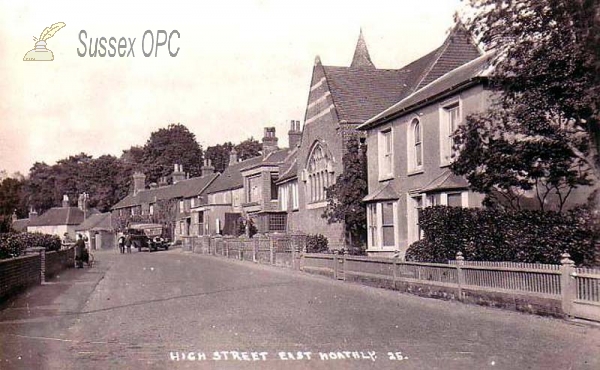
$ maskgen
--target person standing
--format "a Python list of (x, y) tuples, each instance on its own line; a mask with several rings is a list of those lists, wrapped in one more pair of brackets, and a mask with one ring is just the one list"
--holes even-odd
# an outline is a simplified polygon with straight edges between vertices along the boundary
[(85, 242), (82, 235), (78, 233), (78, 237), (77, 240), (75, 244), (75, 255), (76, 267), (79, 268), (83, 268), (84, 257), (85, 249)]
[(118, 243), (121, 255), (125, 253), (125, 238), (122, 234), (118, 239)]
[(125, 239), (125, 244), (127, 251), (128, 255), (129, 254), (131, 253), (131, 249), (132, 241), (130, 235), (127, 235)]

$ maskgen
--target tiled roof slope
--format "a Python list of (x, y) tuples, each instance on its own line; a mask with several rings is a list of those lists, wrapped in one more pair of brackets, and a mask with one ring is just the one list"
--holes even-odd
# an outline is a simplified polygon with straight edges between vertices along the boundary
[[(472, 42), (470, 36), (460, 23), (452, 31), (442, 46), (400, 69), (386, 69), (345, 67), (323, 66), (330, 92), (340, 120), (350, 123), (362, 123), (406, 97), (416, 90), (452, 70), (480, 56), (480, 52)], [(356, 54), (360, 45), (360, 37)]]
[(478, 58), (481, 54), (478, 48), (474, 45), (468, 32), (461, 23), (457, 24), (444, 43), (436, 52), (436, 60), (420, 82), (417, 88), (418, 90), (447, 73), (471, 60)]
[(279, 178), (277, 182), (280, 183), (293, 179), (297, 177), (297, 172), (298, 168), (297, 165), (297, 151), (294, 151), (290, 156), (280, 167), (280, 174)]
[(259, 156), (251, 158), (244, 161), (229, 165), (217, 179), (207, 188), (206, 193), (210, 194), (222, 191), (229, 190), (238, 189), (243, 187), (243, 178), (241, 171), (243, 168), (254, 165), (262, 161), (262, 156)]
[[(33, 219), (31, 219), (28, 226), (47, 226), (70, 225), (78, 225), (84, 221), (84, 212), (77, 207), (55, 207), (48, 210), (41, 215)], [(98, 213), (94, 208), (86, 212), (88, 216)]]
[(119, 209), (139, 205), (143, 203), (152, 203), (156, 201), (161, 200), (192, 197), (200, 194), (220, 175), (217, 173), (193, 178), (180, 181), (173, 185), (166, 186), (153, 189), (146, 189), (142, 190), (134, 196), (131, 193), (111, 208), (113, 209)]
[(26, 219), (19, 219), (12, 222), (11, 227), (14, 230), (19, 232), (24, 231), (26, 231), (27, 227), (29, 224), (29, 218), (24, 218)]
[(364, 129), (372, 127), (384, 122), (401, 113), (404, 113), (419, 106), (419, 104), (425, 101), (429, 101), (437, 96), (440, 96), (447, 92), (451, 91), (455, 88), (476, 79), (485, 77), (488, 74), (490, 62), (493, 54), (488, 53), (444, 75), (423, 88), (408, 96), (394, 105), (366, 121), (363, 125), (359, 126), (359, 129)]
[(409, 76), (404, 70), (397, 70), (356, 68), (323, 66), (328, 83), (330, 92), (340, 120), (350, 123), (361, 123), (401, 99), (407, 90), (405, 83)]
[(75, 228), (76, 231), (85, 230), (112, 230), (111, 220), (111, 216), (110, 212), (105, 212), (107, 213), (96, 214), (89, 217)]

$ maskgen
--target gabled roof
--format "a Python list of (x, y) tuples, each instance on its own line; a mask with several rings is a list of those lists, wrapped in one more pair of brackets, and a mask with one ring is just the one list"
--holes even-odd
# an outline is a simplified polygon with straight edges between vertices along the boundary
[[(400, 69), (379, 69), (369, 66), (370, 58), (361, 32), (352, 65), (347, 67), (322, 66), (335, 107), (340, 121), (350, 123), (362, 123), (434, 80), (454, 69), (480, 56), (479, 50), (473, 43), (468, 33), (461, 24), (457, 24), (440, 47)], [(317, 64), (322, 63), (317, 58)]]
[(30, 222), (29, 218), (24, 218), (26, 219), (19, 219), (12, 222), (11, 227), (14, 230), (19, 232), (24, 231), (26, 231), (27, 227), (28, 226)]
[(280, 166), (280, 174), (279, 178), (277, 182), (278, 184), (297, 178), (297, 168), (298, 170), (297, 161), (297, 151), (294, 151), (290, 157)]
[(219, 177), (219, 173), (209, 174), (209, 175), (191, 178), (180, 181), (175, 184), (157, 188), (146, 189), (139, 191), (136, 195), (130, 194), (128, 195), (111, 208), (113, 209), (117, 209), (130, 207), (145, 204), (153, 203), (157, 201), (162, 200), (193, 197), (202, 194), (206, 189), (215, 179)]
[(401, 197), (398, 192), (390, 181), (384, 185), (380, 185), (377, 189), (369, 194), (363, 198), (363, 202), (371, 202), (387, 200), (397, 200)]
[(111, 222), (111, 216), (110, 212), (105, 212), (107, 213), (95, 214), (89, 217), (75, 228), (76, 231), (97, 231), (104, 230), (109, 231), (113, 230)]
[[(84, 221), (84, 212), (77, 207), (55, 207), (48, 210), (40, 216), (30, 219), (29, 226), (47, 226), (70, 225), (78, 225)], [(86, 212), (88, 217), (99, 212), (94, 208)]]
[(243, 177), (241, 173), (242, 169), (246, 167), (251, 166), (262, 161), (262, 156), (258, 156), (236, 163), (230, 164), (216, 180), (207, 188), (206, 193), (210, 194), (228, 190), (238, 189), (243, 187)]
[(493, 55), (492, 53), (488, 53), (461, 66), (440, 77), (436, 80), (413, 93), (387, 109), (374, 116), (357, 128), (360, 129), (367, 129), (386, 122), (401, 114), (404, 114), (421, 106), (422, 104), (431, 102), (436, 98), (442, 97), (446, 94), (455, 91), (457, 88), (465, 86), (472, 82), (476, 82), (488, 75), (490, 68), (490, 61)]
[(417, 88), (418, 89), (422, 88), (443, 75), (462, 65), (466, 62), (477, 58), (481, 56), (481, 52), (474, 43), (469, 33), (465, 28), (459, 21), (447, 38), (442, 46), (435, 51), (435, 61), (426, 71)]
[(457, 175), (453, 174), (450, 170), (446, 169), (442, 174), (434, 179), (424, 187), (421, 191), (424, 192), (432, 192), (445, 190), (460, 189), (464, 189), (468, 188), (468, 183), (466, 179)]
[(251, 169), (263, 166), (276, 166), (280, 165), (285, 162), (286, 162), (290, 155), (298, 149), (296, 148), (291, 149), (289, 148), (279, 149), (274, 151), (270, 153), (265, 157), (260, 157), (259, 156), (260, 160), (253, 163), (247, 165), (240, 169), (242, 172)]

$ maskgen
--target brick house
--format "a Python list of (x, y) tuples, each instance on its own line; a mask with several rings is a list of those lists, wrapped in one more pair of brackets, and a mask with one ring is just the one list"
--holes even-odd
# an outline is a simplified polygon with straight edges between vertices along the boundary
[(449, 167), (452, 159), (452, 137), (455, 130), (467, 115), (485, 110), (489, 104), (490, 92), (486, 84), (486, 75), (489, 68), (490, 55), (483, 55), (437, 78), (361, 125), (358, 129), (367, 131), (368, 179), (369, 193), (364, 200), (367, 204), (368, 254), (390, 255), (398, 250), (403, 257), (409, 245), (421, 238), (421, 232), (418, 226), (418, 210), (423, 207), (438, 205), (469, 207), (480, 207), (484, 195), (470, 191), (466, 180), (451, 173)]
[(279, 183), (282, 187), (282, 195), (294, 201), (289, 194), (294, 193), (284, 189), (298, 189), (297, 209), (288, 210), (288, 224), (290, 230), (300, 230), (323, 234), (327, 237), (331, 248), (340, 248), (345, 245), (344, 224), (338, 223), (329, 225), (321, 216), (327, 204), (324, 189), (332, 184), (343, 170), (342, 159), (348, 139), (354, 136), (363, 136), (363, 132), (358, 131), (357, 127), (384, 110), (451, 70), (467, 62), (480, 56), (479, 50), (474, 46), (464, 28), (459, 25), (450, 34), (442, 46), (421, 58), (400, 69), (377, 69), (371, 60), (362, 32), (360, 33), (352, 61), (350, 67), (328, 66), (323, 64), (318, 56), (315, 59), (305, 114), (305, 122), (295, 162), (296, 177), (288, 173)]
[(100, 213), (95, 209), (87, 209), (85, 204), (80, 196), (77, 207), (70, 206), (68, 196), (64, 195), (61, 207), (54, 207), (46, 211), (42, 214), (38, 216), (36, 212), (31, 212), (28, 221), (26, 229), (27, 232), (36, 232), (58, 236), (62, 239), (66, 234), (70, 239), (75, 240), (76, 236), (76, 227), (83, 222), (87, 218), (95, 214)]
[(202, 176), (191, 178), (187, 178), (181, 165), (175, 163), (172, 178), (172, 184), (166, 185), (166, 179), (161, 179), (161, 184), (151, 184), (149, 189), (145, 185), (145, 175), (139, 172), (133, 173), (133, 192), (124, 198), (111, 208), (115, 227), (122, 232), (130, 223), (150, 222), (163, 224), (168, 230), (173, 240), (179, 240), (183, 236), (198, 235), (198, 228), (193, 226), (191, 209), (200, 204), (207, 188), (220, 175), (214, 173), (214, 169), (207, 160), (202, 168)]

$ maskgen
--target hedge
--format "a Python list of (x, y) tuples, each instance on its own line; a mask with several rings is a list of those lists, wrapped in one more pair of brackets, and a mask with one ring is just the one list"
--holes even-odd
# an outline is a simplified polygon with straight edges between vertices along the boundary
[(506, 211), (502, 210), (437, 206), (421, 210), (419, 216), (419, 224), (424, 234), (424, 238), (410, 246), (406, 254), (406, 259), (412, 261), (445, 263), (449, 260), (454, 260), (457, 252), (461, 251), (466, 260), (491, 261), (504, 261), (560, 264), (560, 255), (567, 250), (577, 265), (593, 265), (595, 258), (595, 242), (599, 237), (597, 218), (588, 209), (580, 208), (564, 213), (548, 212), (528, 210), (518, 211)]
[(0, 259), (3, 259), (16, 257), (22, 254), (26, 248), (33, 247), (44, 247), (48, 251), (59, 250), (61, 246), (61, 242), (59, 236), (39, 233), (32, 233), (24, 232), (20, 233), (12, 232), (7, 233), (0, 233)]
[(320, 253), (328, 251), (328, 239), (324, 235), (320, 234), (316, 234), (312, 235), (307, 235), (306, 245), (306, 249), (308, 253)]

